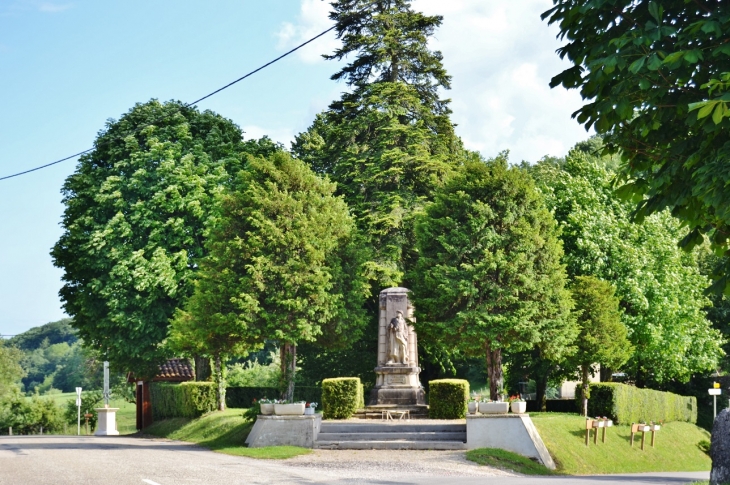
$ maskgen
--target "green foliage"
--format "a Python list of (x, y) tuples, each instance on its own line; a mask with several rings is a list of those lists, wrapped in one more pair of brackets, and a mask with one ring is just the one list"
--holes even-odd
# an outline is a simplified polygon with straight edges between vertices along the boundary
[(188, 418), (198, 417), (216, 409), (216, 384), (212, 382), (184, 382), (179, 384), (159, 383), (153, 383), (150, 387), (150, 394), (153, 412), (154, 420), (169, 418), (181, 417)]
[(568, 351), (577, 331), (571, 312), (572, 304), (569, 292), (565, 289), (566, 275), (560, 260), (563, 253), (556, 224), (529, 176), (521, 169), (508, 167), (506, 157), (502, 155), (494, 160), (466, 162), (444, 185), (419, 217), (416, 229), (419, 258), (412, 280), (413, 298), (421, 316), (416, 324), (420, 335), (472, 355), (487, 353), (491, 395), (494, 400), (502, 382), (501, 352), (527, 350), (537, 344), (544, 344), (556, 356)]
[(262, 388), (271, 387), (276, 387), (280, 384), (281, 380), (280, 358), (278, 352), (270, 352), (270, 363), (267, 365), (260, 364), (257, 358), (241, 363), (237, 363), (228, 367), (226, 378), (227, 387), (258, 387)]
[(468, 381), (460, 379), (443, 379), (429, 381), (429, 419), (461, 419), (465, 417), (467, 409), (467, 402), (469, 398), (469, 385)]
[(7, 344), (18, 348), (24, 351), (32, 351), (44, 345), (44, 341), (48, 340), (45, 346), (63, 343), (70, 345), (77, 341), (76, 332), (71, 325), (73, 320), (69, 318), (65, 318), (57, 321), (48, 323), (28, 330), (7, 340)]
[(693, 396), (681, 396), (676, 394), (648, 389), (643, 389), (628, 385), (616, 383), (590, 383), (590, 399), (588, 403), (588, 416), (607, 416), (621, 424), (629, 424), (633, 422), (660, 422), (681, 421), (693, 423), (697, 422), (697, 399)]
[(363, 392), (363, 388), (359, 378), (331, 378), (322, 380), (322, 397), (323, 419), (347, 419), (351, 417), (363, 403), (364, 399)]
[(659, 384), (675, 379), (685, 381), (693, 374), (714, 370), (721, 355), (721, 337), (706, 318), (705, 309), (710, 303), (703, 293), (709, 282), (698, 270), (697, 252), (687, 253), (676, 247), (682, 228), (666, 211), (647, 217), (641, 225), (631, 222), (632, 203), (616, 198), (612, 184), (615, 174), (610, 167), (614, 161), (609, 158), (601, 158), (586, 152), (598, 150), (602, 145), (600, 139), (593, 139), (571, 151), (561, 164), (545, 159), (529, 169), (562, 231), (561, 237), (565, 251), (564, 261), (569, 275), (574, 278), (583, 275), (596, 277), (612, 284), (621, 303), (622, 321), (628, 330), (628, 337), (636, 351), (623, 369), (642, 385)]
[(332, 77), (345, 80), (352, 90), (330, 105), (329, 109), (318, 115), (310, 128), (298, 136), (292, 148), (294, 154), (308, 164), (318, 173), (326, 175), (337, 184), (337, 193), (343, 195), (373, 251), (367, 267), (368, 277), (377, 281), (379, 287), (395, 286), (403, 281), (406, 266), (413, 260), (413, 215), (464, 154), (449, 117), (448, 101), (439, 99), (439, 88), (449, 88), (449, 78), (441, 64), (441, 53), (428, 50), (427, 41), (441, 22), (441, 17), (431, 17), (412, 11), (409, 0), (367, 2), (343, 0), (333, 3), (331, 18), (337, 22), (337, 31), (344, 44), (329, 59), (355, 58)]
[(167, 350), (160, 343), (166, 338), (169, 319), (192, 292), (198, 262), (204, 255), (204, 227), (209, 218), (215, 195), (241, 165), (242, 133), (232, 122), (208, 111), (201, 113), (178, 102), (161, 103), (153, 100), (144, 104), (138, 104), (117, 121), (110, 121), (97, 138), (92, 152), (81, 157), (75, 173), (68, 177), (63, 187), (64, 214), (62, 224), (64, 232), (52, 251), (54, 264), (64, 270), (64, 285), (60, 292), (66, 312), (74, 317), (73, 326), (88, 347), (105, 353), (112, 366), (122, 371), (133, 370), (137, 376), (154, 375)]
[(54, 433), (63, 429), (63, 418), (61, 410), (53, 400), (34, 395), (31, 399), (27, 399), (19, 393), (15, 392), (0, 399), (0, 428), (7, 433), (8, 427), (13, 427), (13, 434), (37, 434), (41, 432), (46, 433)]
[(508, 470), (525, 475), (553, 475), (555, 473), (544, 466), (522, 455), (501, 449), (495, 448), (481, 448), (479, 449), (469, 450), (466, 454), (466, 459), (484, 466), (488, 466), (504, 470)]
[[(103, 396), (101, 391), (83, 391), (81, 398), (81, 422), (82, 428), (85, 424), (85, 414), (89, 414), (93, 415), (89, 419), (89, 426), (92, 431), (95, 427), (98, 419), (98, 415), (95, 409), (101, 407), (103, 403)], [(78, 418), (78, 409), (75, 399), (67, 400), (63, 416), (66, 423), (76, 426)]]
[[(366, 318), (361, 304), (370, 289), (361, 275), (363, 255), (354, 223), (344, 202), (333, 195), (335, 188), (333, 184), (316, 176), (306, 165), (284, 153), (276, 153), (268, 159), (249, 157), (245, 169), (238, 174), (235, 188), (220, 197), (220, 214), (211, 229), (206, 247), (211, 254), (202, 262), (195, 293), (186, 304), (185, 311), (178, 311), (172, 326), (171, 341), (174, 347), (194, 352), (238, 352), (262, 345), (266, 339), (276, 339), (282, 346), (304, 341), (316, 341), (325, 346), (345, 346), (360, 336)], [(281, 367), (294, 368), (296, 362), (283, 361)], [(295, 374), (282, 372), (292, 383)]]
[(18, 382), (24, 377), (25, 373), (21, 365), (21, 360), (23, 356), (22, 352), (16, 348), (10, 346), (6, 343), (0, 340), (0, 401), (6, 395), (12, 392)]
[[(727, 251), (730, 231), (730, 193), (726, 188), (730, 182), (728, 131), (730, 127), (727, 86), (730, 67), (730, 4), (708, 0), (642, 0), (600, 1), (587, 4), (581, 0), (552, 0), (555, 6), (542, 15), (560, 26), (560, 37), (568, 41), (558, 52), (562, 59), (566, 57), (574, 65), (553, 78), (551, 85), (580, 90), (586, 104), (574, 114), (579, 122), (606, 136), (608, 151), (622, 153), (624, 182), (620, 193), (636, 202), (638, 220), (667, 208), (687, 226), (679, 238), (682, 246), (689, 249), (702, 242), (705, 234), (719, 253)], [(715, 289), (729, 291), (728, 261), (715, 275)]]
[(261, 399), (278, 399), (280, 394), (280, 389), (277, 387), (239, 387), (229, 386), (226, 390), (226, 405), (230, 408), (249, 408), (257, 401)]

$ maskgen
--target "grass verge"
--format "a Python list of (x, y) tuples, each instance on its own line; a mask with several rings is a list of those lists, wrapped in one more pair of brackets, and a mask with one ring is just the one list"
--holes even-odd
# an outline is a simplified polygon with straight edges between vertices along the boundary
[(585, 421), (583, 417), (573, 414), (549, 413), (530, 413), (531, 417), (542, 439), (556, 462), (558, 473), (579, 475), (586, 474), (631, 473), (662, 471), (706, 471), (711, 469), (711, 461), (707, 454), (700, 449), (699, 442), (711, 439), (708, 432), (690, 423), (678, 422), (666, 423), (656, 435), (656, 443), (653, 449), (650, 444), (651, 434), (647, 432), (644, 452), (640, 449), (641, 434), (638, 434), (633, 447), (630, 446), (630, 425), (615, 426), (607, 429), (606, 443), (602, 443), (600, 433), (598, 443), (594, 445), (592, 436), (589, 446), (585, 447)]
[(526, 475), (553, 475), (555, 473), (544, 466), (535, 462), (530, 459), (518, 454), (501, 449), (493, 448), (482, 448), (480, 449), (471, 450), (466, 453), (467, 459), (479, 464), (519, 473)]
[(263, 459), (284, 459), (312, 452), (309, 449), (291, 446), (284, 446), (257, 448), (246, 448), (245, 441), (252, 427), (252, 423), (245, 421), (242, 417), (243, 409), (228, 409), (222, 412), (213, 412), (196, 419), (176, 418), (159, 421), (145, 429), (145, 434), (194, 443), (214, 451), (231, 455)]

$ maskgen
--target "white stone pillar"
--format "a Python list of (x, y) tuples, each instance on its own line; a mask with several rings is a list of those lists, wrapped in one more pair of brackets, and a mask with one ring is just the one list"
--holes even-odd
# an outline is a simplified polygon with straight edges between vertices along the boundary
[(95, 409), (98, 415), (97, 430), (93, 435), (100, 436), (120, 435), (116, 427), (116, 412), (120, 408), (113, 408), (105, 407)]

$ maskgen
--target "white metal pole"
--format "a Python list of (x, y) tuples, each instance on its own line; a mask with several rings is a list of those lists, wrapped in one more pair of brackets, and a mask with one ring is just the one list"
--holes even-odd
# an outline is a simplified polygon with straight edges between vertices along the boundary
[(713, 419), (715, 419), (717, 414), (716, 411), (716, 400), (717, 396), (715, 394), (713, 397)]

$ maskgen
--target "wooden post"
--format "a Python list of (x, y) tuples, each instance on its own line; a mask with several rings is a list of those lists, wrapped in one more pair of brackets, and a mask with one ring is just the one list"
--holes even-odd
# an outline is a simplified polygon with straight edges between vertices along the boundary
[(641, 444), (641, 448), (642, 452), (644, 450), (645, 438), (645, 425), (641, 425), (642, 437)]
[(590, 433), (593, 426), (593, 421), (587, 418), (586, 423), (586, 427), (585, 446), (589, 446)]
[(607, 420), (604, 420), (604, 425), (602, 435), (602, 442), (605, 443), (606, 435), (606, 428)]
[(599, 429), (598, 423), (597, 421), (593, 421), (594, 435), (594, 444), (597, 444), (597, 440)]

